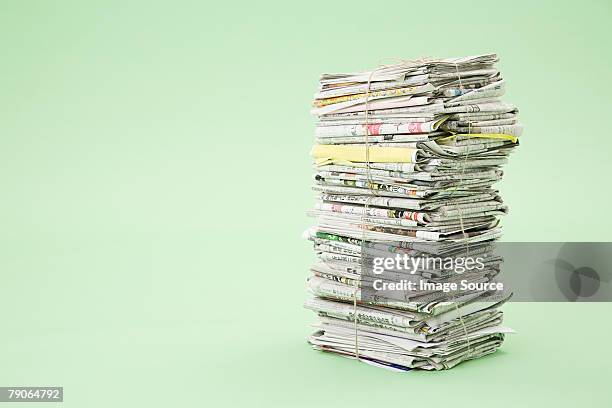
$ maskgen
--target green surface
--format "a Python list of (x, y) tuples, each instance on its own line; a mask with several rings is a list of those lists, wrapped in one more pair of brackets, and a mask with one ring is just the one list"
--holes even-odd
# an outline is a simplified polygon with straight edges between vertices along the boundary
[(526, 130), (519, 151), (511, 158), (501, 190), (512, 211), (505, 220), (506, 240), (610, 241), (609, 190), (611, 138), (607, 132), (610, 107), (610, 2), (342, 2), (190, 2), (6, 1), (0, 2), (0, 188), (0, 304), (1, 316), (0, 386), (64, 385), (66, 407), (157, 406), (420, 406), (553, 406), (610, 406), (610, 304), (508, 304), (506, 323), (518, 330), (496, 354), (446, 372), (398, 374), (310, 350), (304, 340), (315, 317), (301, 308), (312, 250), (299, 236), (311, 221), (303, 214), (313, 203), (308, 152), (313, 139), (314, 120), (307, 112), (321, 72), (363, 70), (389, 57), (454, 56), (497, 51), (508, 86), (506, 100), (518, 104)]

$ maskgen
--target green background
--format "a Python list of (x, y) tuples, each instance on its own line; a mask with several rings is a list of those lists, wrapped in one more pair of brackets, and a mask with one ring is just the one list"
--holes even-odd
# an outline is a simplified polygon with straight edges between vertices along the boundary
[(298, 2), (0, 1), (0, 311), (0, 386), (65, 386), (65, 407), (156, 406), (401, 406), (462, 406), (488, 404), (499, 406), (610, 406), (610, 304), (509, 304), (506, 323), (517, 330), (498, 353), (445, 372), (415, 372), (399, 374), (311, 350), (304, 340), (315, 317), (302, 307), (312, 250), (299, 236), (312, 221), (303, 214), (313, 203), (309, 152), (315, 120), (308, 114), (319, 73), (367, 69), (390, 57), (457, 56), (496, 51), (508, 85), (505, 100), (518, 104), (526, 130), (519, 150), (512, 158), (500, 187), (511, 212), (504, 222), (507, 241), (610, 241), (611, 222), (609, 217), (610, 135), (610, 2), (598, 2), (318, 1)]

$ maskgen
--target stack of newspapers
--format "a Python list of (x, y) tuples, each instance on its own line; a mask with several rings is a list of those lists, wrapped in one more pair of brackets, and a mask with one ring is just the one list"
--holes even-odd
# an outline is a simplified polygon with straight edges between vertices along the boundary
[(311, 153), (314, 159), (314, 189), (317, 193), (316, 204), (309, 214), (317, 218), (317, 225), (306, 231), (305, 237), (313, 242), (317, 258), (307, 285), (313, 296), (304, 305), (318, 314), (315, 332), (307, 339), (313, 348), (342, 355), (394, 370), (426, 369), (431, 370), (449, 369), (462, 362), (494, 353), (512, 330), (502, 326), (503, 314), (499, 307), (508, 299), (509, 293), (499, 278), (502, 260), (495, 252), (495, 243), (501, 236), (500, 217), (508, 212), (494, 184), (502, 178), (502, 168), (517, 145), (522, 131), (516, 106), (499, 100), (505, 90), (505, 82), (496, 66), (498, 59), (495, 53), (470, 57), (406, 61), (365, 72), (322, 75), (311, 113), (317, 116), (316, 141)]

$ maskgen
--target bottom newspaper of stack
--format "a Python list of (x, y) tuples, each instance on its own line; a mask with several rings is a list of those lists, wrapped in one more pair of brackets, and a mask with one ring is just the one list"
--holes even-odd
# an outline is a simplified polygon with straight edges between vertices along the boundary
[[(466, 243), (458, 242), (447, 244), (416, 243), (411, 245), (367, 242), (359, 239), (334, 234), (314, 228), (307, 231), (307, 237), (315, 242), (315, 247), (323, 261), (315, 263), (311, 269), (313, 274), (308, 281), (309, 290), (316, 296), (307, 300), (305, 306), (318, 314), (320, 322), (314, 326), (318, 330), (307, 339), (313, 348), (359, 359), (370, 364), (398, 370), (420, 369), (438, 370), (451, 368), (463, 361), (480, 357), (494, 352), (512, 330), (501, 325), (503, 313), (499, 308), (509, 297), (508, 292), (489, 289), (496, 280), (502, 260), (496, 253), (492, 241)], [(403, 269), (396, 264), (382, 273), (374, 267), (374, 259), (397, 259), (400, 254), (423, 262), (415, 268)], [(426, 262), (431, 259), (444, 261), (478, 259), (482, 267), (459, 273), (454, 269)], [(431, 287), (421, 289), (423, 281)], [(407, 289), (408, 281), (413, 283), (412, 289)], [(452, 282), (456, 290), (450, 290)], [(466, 265), (463, 261), (456, 265)]]

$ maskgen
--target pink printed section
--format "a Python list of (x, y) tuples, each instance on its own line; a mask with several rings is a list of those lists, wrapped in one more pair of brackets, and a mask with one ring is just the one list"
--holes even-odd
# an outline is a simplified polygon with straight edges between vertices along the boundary
[(369, 136), (370, 135), (380, 135), (380, 132), (381, 124), (369, 124), (367, 127)]
[(408, 132), (411, 133), (423, 133), (422, 127), (422, 123), (418, 122), (412, 122), (408, 124)]

